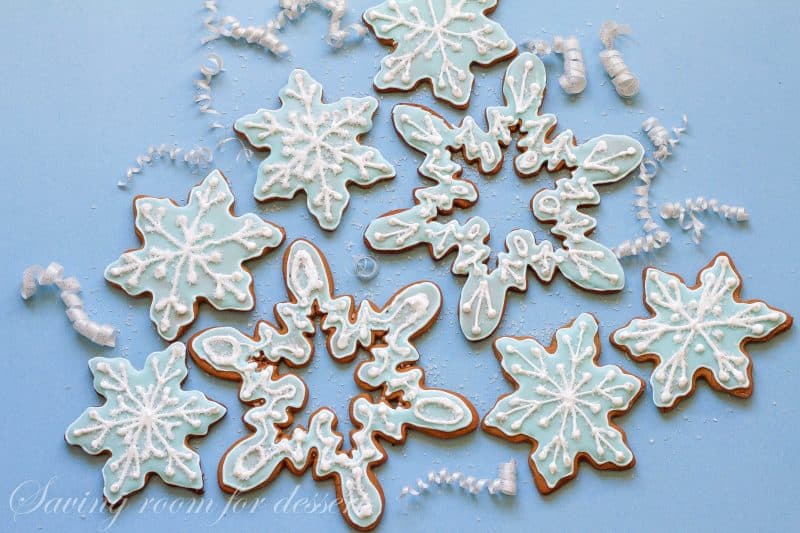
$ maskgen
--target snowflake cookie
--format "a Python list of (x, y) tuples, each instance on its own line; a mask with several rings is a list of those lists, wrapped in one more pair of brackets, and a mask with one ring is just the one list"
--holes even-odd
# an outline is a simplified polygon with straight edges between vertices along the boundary
[(489, 65), (515, 55), (517, 51), (515, 45), (501, 26), (485, 16), (496, 9), (497, 0), (388, 0), (364, 12), (364, 21), (382, 43), (395, 46), (393, 51), (381, 61), (381, 68), (374, 78), (375, 88), (380, 91), (398, 90), (409, 91), (427, 79), (431, 84), (434, 96), (458, 107), (468, 106), (475, 75), (469, 70), (472, 64)]
[(483, 420), (483, 430), (513, 442), (532, 441), (534, 446), (528, 460), (538, 489), (544, 494), (552, 492), (577, 475), (579, 459), (584, 459), (596, 468), (620, 470), (632, 467), (636, 459), (628, 446), (623, 430), (611, 422), (611, 418), (629, 410), (644, 388), (644, 382), (614, 365), (598, 366), (599, 348), (598, 326), (594, 316), (583, 313), (568, 326), (558, 330), (550, 347), (546, 348), (532, 338), (502, 337), (495, 341), (494, 349), (506, 376), (517, 387), (513, 393), (502, 396)]
[(110, 457), (103, 467), (104, 497), (110, 505), (115, 505), (126, 496), (143, 488), (151, 474), (156, 474), (169, 485), (202, 490), (203, 482), (199, 455), (187, 445), (188, 437), (206, 435), (209, 427), (223, 417), (226, 412), (225, 407), (210, 400), (199, 391), (183, 391), (180, 386), (187, 376), (185, 345), (176, 342), (163, 351), (150, 354), (142, 370), (135, 369), (125, 358), (93, 358), (88, 363), (94, 378), (94, 389), (107, 400), (102, 406), (89, 408), (68, 427), (65, 436), (67, 443), (81, 447), (88, 454), (108, 453)]
[(220, 310), (251, 310), (254, 305), (252, 278), (242, 263), (280, 245), (284, 237), (283, 229), (251, 213), (238, 217), (233, 214), (234, 197), (222, 173), (216, 169), (191, 190), (187, 205), (179, 206), (169, 199), (140, 196), (133, 201), (136, 232), (142, 242), (141, 248), (124, 253), (104, 270), (106, 279), (131, 295), (152, 294), (150, 316), (162, 338), (174, 341), (195, 318), (198, 302), (201, 298)]
[(721, 252), (699, 273), (695, 287), (688, 287), (679, 276), (651, 268), (644, 270), (644, 303), (653, 316), (645, 319), (635, 319), (613, 333), (610, 339), (614, 344), (627, 352), (635, 362), (654, 361), (657, 365), (650, 378), (655, 404), (664, 411), (672, 409), (678, 402), (692, 394), (698, 378), (703, 378), (714, 388), (744, 398), (749, 397), (753, 390), (751, 358), (745, 350), (745, 344), (752, 341), (765, 341), (791, 326), (793, 317), (758, 300), (746, 301), (740, 300), (741, 278), (728, 255)]
[[(441, 295), (435, 284), (419, 281), (397, 292), (381, 310), (367, 300), (356, 306), (351, 296), (335, 296), (328, 262), (310, 242), (299, 240), (292, 243), (284, 257), (284, 272), (290, 300), (276, 305), (277, 327), (262, 320), (252, 338), (231, 327), (211, 328), (192, 337), (189, 351), (201, 367), (223, 378), (241, 380), (239, 399), (252, 406), (243, 419), (253, 433), (235, 443), (223, 456), (218, 470), (220, 487), (229, 492), (245, 492), (264, 486), (276, 477), (284, 464), (296, 475), (311, 467), (315, 479), (334, 478), (342, 515), (351, 526), (363, 530), (376, 527), (384, 509), (384, 496), (373, 469), (388, 458), (379, 438), (395, 444), (404, 441), (408, 429), (414, 428), (441, 438), (457, 436), (475, 429), (478, 416), (470, 403), (457, 393), (424, 387), (424, 371), (416, 366), (419, 355), (411, 340), (432, 324), (441, 308)], [(307, 365), (313, 355), (314, 317), (321, 317), (321, 328), (326, 332), (328, 352), (339, 362), (353, 361), (360, 346), (367, 350), (369, 358), (355, 367), (355, 382), (366, 391), (350, 400), (350, 417), (356, 429), (351, 434), (352, 447), (348, 452), (341, 449), (345, 437), (336, 431), (337, 415), (329, 408), (320, 408), (310, 416), (307, 427), (291, 428), (294, 412), (304, 407), (309, 394), (303, 381), (293, 373), (279, 374), (281, 361), (292, 367)]]
[[(451, 269), (454, 274), (468, 276), (461, 293), (459, 315), (462, 331), (469, 340), (481, 340), (491, 335), (502, 318), (508, 289), (527, 290), (527, 271), (529, 267), (543, 282), (549, 282), (557, 269), (574, 284), (585, 289), (599, 292), (620, 290), (624, 285), (624, 271), (611, 250), (588, 237), (597, 224), (595, 218), (580, 211), (581, 206), (598, 205), (600, 196), (595, 186), (621, 180), (641, 163), (643, 146), (628, 136), (602, 135), (578, 145), (570, 129), (549, 138), (556, 125), (556, 116), (538, 113), (546, 86), (544, 65), (536, 55), (524, 53), (514, 60), (507, 69), (503, 85), (505, 106), (487, 108), (488, 131), (483, 131), (471, 117), (465, 118), (459, 126), (452, 126), (431, 110), (418, 105), (397, 105), (392, 112), (396, 129), (406, 143), (426, 155), (418, 171), (437, 184), (414, 191), (415, 205), (408, 209), (387, 213), (370, 224), (365, 235), (366, 243), (375, 251), (398, 251), (426, 243), (435, 259), (440, 259), (455, 249), (457, 254)], [(481, 217), (472, 217), (463, 224), (457, 221), (439, 222), (438, 216), (474, 204), (479, 197), (474, 183), (461, 178), (462, 167), (452, 159), (459, 150), (468, 162), (477, 162), (482, 173), (495, 173), (501, 168), (505, 147), (510, 145), (514, 129), (521, 133), (518, 143), (521, 152), (514, 160), (515, 170), (523, 177), (534, 175), (543, 168), (553, 171), (566, 166), (571, 170), (571, 177), (557, 180), (555, 189), (541, 189), (531, 201), (533, 214), (540, 221), (555, 224), (550, 231), (564, 242), (558, 250), (548, 241), (537, 243), (533, 233), (525, 229), (514, 229), (505, 239), (506, 251), (497, 254), (497, 268), (490, 272), (487, 264), (492, 251), (489, 245), (489, 223)]]
[(262, 109), (238, 119), (233, 128), (257, 149), (270, 151), (269, 156), (260, 164), (254, 191), (256, 200), (291, 199), (300, 189), (305, 192), (308, 209), (324, 230), (333, 230), (337, 228), (350, 197), (347, 185), (352, 182), (362, 187), (370, 186), (380, 180), (395, 177), (394, 169), (375, 148), (360, 145), (359, 137), (372, 129), (372, 118), (379, 104), (374, 97), (344, 98), (333, 103), (323, 103), (322, 86), (305, 71), (298, 68), (291, 73), (288, 83), (280, 92), (281, 107), (275, 111)]

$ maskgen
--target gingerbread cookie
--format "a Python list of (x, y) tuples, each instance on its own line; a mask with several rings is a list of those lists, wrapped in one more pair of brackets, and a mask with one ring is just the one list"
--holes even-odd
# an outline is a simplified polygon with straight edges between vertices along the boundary
[(634, 319), (611, 335), (612, 343), (627, 352), (635, 362), (652, 361), (657, 365), (650, 378), (655, 404), (664, 411), (672, 409), (683, 399), (693, 394), (698, 378), (703, 378), (715, 389), (745, 398), (751, 396), (753, 388), (751, 358), (744, 348), (748, 342), (765, 341), (792, 326), (791, 316), (758, 300), (740, 300), (741, 278), (728, 254), (720, 253), (698, 274), (695, 286), (689, 287), (679, 276), (651, 268), (644, 270), (644, 304), (652, 314), (651, 318)]
[[(436, 182), (435, 186), (414, 190), (415, 205), (408, 209), (392, 211), (371, 222), (365, 233), (365, 241), (373, 250), (398, 252), (420, 244), (427, 245), (433, 257), (438, 260), (453, 251), (458, 252), (451, 269), (454, 274), (467, 276), (459, 304), (459, 317), (463, 334), (472, 341), (487, 338), (498, 327), (504, 311), (507, 291), (527, 291), (527, 270), (531, 270), (544, 282), (550, 282), (557, 269), (578, 287), (599, 292), (620, 290), (624, 285), (624, 272), (613, 251), (588, 237), (597, 224), (595, 218), (581, 211), (582, 206), (598, 205), (601, 197), (595, 186), (620, 181), (641, 163), (644, 149), (636, 140), (625, 136), (603, 135), (577, 145), (573, 132), (567, 130), (550, 139), (549, 135), (556, 127), (556, 116), (538, 113), (546, 85), (544, 64), (534, 54), (523, 53), (508, 66), (503, 85), (505, 106), (487, 108), (488, 130), (483, 131), (471, 117), (465, 118), (459, 126), (452, 126), (431, 110), (418, 105), (397, 105), (392, 112), (395, 128), (406, 143), (426, 155), (418, 173)], [(461, 177), (462, 167), (452, 159), (460, 151), (468, 162), (476, 162), (482, 172), (493, 173), (500, 169), (504, 155), (503, 149), (509, 145), (516, 129), (522, 134), (518, 144), (522, 153), (515, 158), (515, 168), (521, 176), (534, 175), (543, 168), (552, 171), (565, 167), (571, 169), (571, 177), (557, 180), (555, 189), (542, 189), (531, 199), (532, 211), (539, 221), (555, 224), (550, 231), (563, 242), (558, 250), (548, 240), (538, 244), (532, 231), (516, 228), (505, 239), (507, 251), (498, 253), (497, 268), (490, 271), (487, 263), (492, 252), (489, 244), (489, 222), (475, 216), (462, 223), (455, 220), (445, 223), (436, 220), (439, 216), (474, 204), (479, 197), (475, 184)]]
[(218, 310), (251, 310), (254, 305), (253, 282), (249, 272), (241, 265), (244, 261), (258, 257), (281, 244), (284, 238), (283, 229), (252, 214), (233, 216), (234, 198), (226, 180), (220, 170), (215, 170), (190, 191), (188, 205), (180, 206), (168, 199), (139, 196), (134, 199), (134, 215), (136, 232), (142, 244), (141, 248), (126, 252), (104, 270), (106, 279), (131, 295), (152, 294), (150, 316), (161, 336), (168, 340), (176, 339), (195, 318), (199, 301), (205, 300)]
[(434, 96), (458, 107), (468, 107), (474, 80), (471, 64), (488, 65), (516, 55), (516, 46), (501, 26), (486, 17), (497, 7), (497, 0), (388, 0), (366, 11), (363, 19), (382, 44), (393, 47), (392, 52), (381, 61), (381, 68), (374, 78), (374, 87), (380, 91), (410, 91), (425, 80), (431, 84)]
[(258, 150), (269, 150), (269, 156), (260, 164), (254, 191), (255, 198), (260, 201), (293, 198), (301, 189), (305, 192), (308, 209), (323, 229), (332, 230), (337, 228), (350, 197), (347, 185), (352, 182), (362, 187), (368, 187), (380, 180), (394, 177), (395, 170), (376, 149), (360, 144), (359, 137), (372, 129), (372, 118), (379, 104), (374, 97), (344, 98), (332, 103), (323, 103), (322, 86), (304, 70), (298, 69), (291, 73), (288, 83), (280, 92), (281, 107), (276, 110), (261, 109), (237, 120), (233, 128)]
[(155, 474), (168, 484), (200, 491), (204, 487), (199, 455), (188, 446), (188, 437), (207, 434), (209, 427), (223, 417), (226, 412), (225, 406), (209, 400), (202, 392), (182, 390), (181, 385), (187, 376), (185, 345), (176, 342), (163, 351), (150, 354), (141, 370), (136, 369), (124, 358), (94, 358), (89, 361), (96, 391), (107, 400), (102, 406), (89, 408), (68, 427), (65, 436), (67, 443), (81, 447), (86, 452), (93, 455), (104, 453), (111, 455), (103, 467), (104, 497), (110, 505), (115, 505), (128, 495), (142, 489), (151, 475)]
[[(373, 470), (388, 458), (378, 439), (401, 444), (411, 428), (439, 437), (454, 437), (475, 429), (478, 418), (473, 406), (458, 393), (424, 387), (424, 371), (416, 366), (419, 355), (411, 340), (429, 327), (442, 307), (439, 288), (428, 282), (417, 282), (397, 292), (381, 310), (367, 300), (356, 306), (351, 296), (335, 296), (329, 266), (319, 250), (307, 241), (297, 239), (284, 255), (284, 272), (290, 300), (276, 305), (277, 326), (260, 321), (252, 338), (231, 327), (211, 328), (192, 337), (189, 350), (197, 363), (211, 373), (223, 378), (241, 380), (239, 399), (251, 406), (243, 418), (252, 433), (232, 445), (219, 464), (219, 484), (227, 492), (245, 492), (264, 486), (278, 475), (283, 465), (297, 475), (311, 467), (315, 479), (334, 478), (341, 511), (348, 524), (364, 531), (376, 527), (384, 508), (384, 495)], [(370, 357), (356, 366), (354, 380), (366, 391), (376, 391), (377, 399), (365, 393), (354, 397), (350, 404), (350, 417), (356, 429), (351, 434), (352, 450), (341, 450), (344, 437), (336, 430), (337, 414), (324, 407), (311, 414), (307, 427), (292, 427), (294, 412), (304, 407), (309, 394), (303, 381), (294, 374), (278, 374), (281, 361), (292, 367), (307, 365), (313, 354), (314, 317), (322, 317), (321, 328), (326, 331), (328, 352), (339, 362), (353, 361), (360, 345)]]
[(484, 431), (514, 442), (533, 442), (529, 463), (538, 489), (543, 493), (550, 493), (578, 475), (578, 463), (582, 458), (596, 468), (620, 470), (632, 467), (636, 459), (628, 446), (623, 430), (610, 419), (629, 410), (644, 388), (644, 382), (614, 365), (598, 366), (599, 349), (598, 324), (592, 315), (583, 313), (566, 327), (558, 330), (550, 347), (546, 348), (532, 338), (502, 337), (495, 340), (494, 349), (507, 379), (516, 385), (516, 391), (500, 398), (483, 420)]

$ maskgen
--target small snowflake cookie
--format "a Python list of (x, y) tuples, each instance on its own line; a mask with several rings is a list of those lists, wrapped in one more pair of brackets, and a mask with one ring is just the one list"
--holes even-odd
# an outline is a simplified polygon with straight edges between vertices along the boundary
[(125, 252), (105, 269), (105, 279), (131, 295), (152, 294), (150, 316), (163, 339), (175, 340), (195, 318), (199, 300), (205, 300), (218, 310), (250, 310), (254, 307), (253, 280), (242, 264), (246, 260), (258, 257), (281, 244), (284, 238), (284, 230), (251, 213), (238, 217), (233, 214), (234, 197), (222, 173), (216, 169), (191, 190), (187, 205), (179, 206), (169, 199), (140, 196), (134, 200), (135, 229), (142, 243), (142, 248)]
[(741, 278), (728, 255), (721, 252), (699, 273), (695, 287), (688, 287), (679, 276), (651, 268), (644, 270), (644, 303), (653, 316), (645, 319), (635, 319), (613, 333), (611, 339), (612, 343), (626, 351), (635, 362), (652, 361), (657, 363), (650, 380), (655, 404), (664, 411), (672, 409), (683, 399), (692, 395), (698, 378), (703, 378), (715, 389), (745, 398), (752, 394), (753, 387), (751, 358), (745, 349), (746, 342), (766, 341), (792, 325), (791, 316), (758, 300), (740, 301)]
[(280, 92), (281, 107), (276, 110), (260, 109), (254, 113), (238, 118), (233, 128), (258, 150), (269, 150), (269, 155), (259, 166), (254, 192), (256, 200), (289, 199), (302, 190), (306, 193), (307, 208), (324, 230), (337, 229), (350, 198), (347, 186), (351, 181), (361, 187), (368, 187), (380, 180), (394, 177), (395, 170), (376, 149), (360, 144), (359, 137), (372, 129), (372, 118), (378, 106), (377, 100), (369, 96), (361, 98), (344, 98), (332, 103), (323, 103), (322, 86), (305, 71), (298, 69), (291, 73), (288, 83)]
[(425, 80), (430, 81), (434, 96), (457, 107), (468, 106), (474, 80), (471, 68), (472, 63), (487, 66), (517, 54), (516, 46), (501, 26), (486, 17), (497, 7), (497, 0), (388, 0), (366, 11), (363, 18), (366, 24), (383, 44), (395, 46), (393, 51), (381, 61), (381, 68), (374, 79), (375, 88), (380, 91), (400, 90), (408, 92)]
[(103, 468), (104, 487), (103, 496), (112, 507), (130, 494), (142, 489), (151, 475), (156, 473), (166, 484), (198, 490), (204, 488), (199, 455), (187, 446), (188, 437), (206, 435), (209, 427), (224, 416), (226, 408), (197, 391), (183, 391), (180, 385), (187, 377), (185, 345), (175, 342), (163, 351), (150, 354), (142, 370), (135, 369), (125, 358), (93, 358), (88, 363), (94, 378), (94, 389), (107, 400), (102, 406), (89, 408), (68, 427), (65, 436), (67, 443), (81, 447), (86, 452), (93, 455), (106, 453), (110, 455)]
[[(256, 489), (275, 479), (284, 464), (297, 475), (311, 467), (315, 479), (334, 478), (341, 512), (350, 526), (362, 530), (375, 528), (384, 510), (384, 495), (373, 470), (388, 458), (379, 438), (394, 444), (404, 442), (408, 430), (413, 428), (441, 438), (457, 436), (475, 429), (478, 418), (473, 406), (458, 393), (424, 387), (424, 371), (415, 365), (420, 356), (411, 340), (429, 327), (441, 308), (441, 295), (434, 283), (416, 282), (397, 292), (382, 309), (365, 300), (357, 306), (351, 296), (335, 296), (328, 262), (311, 243), (299, 239), (290, 246), (284, 258), (284, 272), (290, 300), (276, 305), (277, 326), (260, 321), (252, 338), (231, 327), (212, 328), (193, 336), (189, 348), (194, 359), (209, 372), (222, 378), (241, 380), (239, 399), (250, 406), (243, 419), (252, 433), (236, 442), (223, 456), (218, 470), (220, 487), (235, 494)], [(308, 398), (307, 386), (295, 373), (279, 374), (280, 362), (293, 367), (308, 365), (312, 356), (316, 317), (320, 317), (320, 327), (326, 332), (328, 351), (337, 362), (352, 362), (361, 346), (368, 352), (368, 359), (355, 366), (355, 383), (372, 394), (360, 394), (351, 399), (349, 413), (355, 429), (350, 435), (351, 450), (341, 450), (345, 438), (336, 430), (337, 414), (327, 407), (311, 413), (307, 426), (291, 428), (295, 411), (303, 408)]]
[(484, 431), (514, 442), (531, 441), (534, 445), (528, 460), (538, 489), (546, 495), (578, 475), (578, 461), (584, 459), (598, 469), (620, 470), (632, 467), (636, 459), (628, 446), (623, 430), (610, 419), (629, 410), (644, 388), (644, 382), (614, 365), (598, 366), (599, 348), (598, 325), (593, 315), (583, 313), (568, 326), (558, 330), (550, 347), (546, 348), (532, 338), (502, 337), (495, 340), (494, 349), (507, 379), (516, 385), (516, 391), (500, 398), (483, 420)]
[[(498, 327), (504, 311), (507, 291), (527, 291), (527, 275), (529, 268), (544, 282), (550, 282), (557, 271), (581, 288), (597, 292), (619, 291), (624, 285), (624, 272), (613, 251), (589, 237), (597, 225), (595, 218), (583, 212), (580, 208), (599, 204), (601, 196), (595, 186), (619, 181), (640, 165), (644, 148), (628, 136), (603, 135), (578, 144), (572, 131), (567, 130), (551, 138), (556, 126), (556, 116), (539, 113), (546, 85), (544, 64), (534, 54), (524, 53), (514, 60), (507, 69), (503, 85), (505, 105), (486, 109), (487, 130), (481, 129), (472, 117), (467, 117), (457, 126), (451, 125), (433, 111), (422, 106), (401, 104), (392, 109), (395, 127), (405, 142), (426, 156), (419, 168), (420, 175), (437, 183), (414, 191), (415, 206), (407, 209), (392, 211), (371, 222), (365, 233), (366, 243), (376, 251), (396, 252), (420, 245), (427, 245), (433, 257), (438, 260), (453, 251), (457, 253), (451, 269), (454, 274), (468, 276), (462, 290), (458, 311), (462, 331), (469, 340), (484, 340)], [(548, 241), (538, 243), (530, 229), (515, 229), (505, 237), (506, 251), (497, 253), (497, 267), (490, 271), (489, 223), (481, 217), (471, 217), (464, 224), (457, 220), (439, 221), (438, 217), (472, 205), (478, 201), (478, 191), (474, 183), (462, 178), (462, 167), (453, 158), (460, 151), (468, 163), (476, 162), (483, 173), (499, 172), (514, 130), (520, 133), (514, 167), (521, 177), (533, 176), (544, 168), (551, 172), (566, 166), (571, 172), (570, 177), (558, 179), (554, 189), (541, 189), (532, 199), (531, 208), (537, 220), (554, 225), (550, 231), (563, 242), (558, 248)]]

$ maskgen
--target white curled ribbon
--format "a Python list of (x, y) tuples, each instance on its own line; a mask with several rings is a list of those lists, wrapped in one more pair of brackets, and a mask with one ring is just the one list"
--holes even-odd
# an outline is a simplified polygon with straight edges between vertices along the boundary
[(116, 330), (112, 325), (100, 324), (89, 319), (79, 295), (80, 285), (75, 277), (63, 278), (64, 268), (60, 264), (52, 262), (46, 268), (36, 265), (28, 267), (23, 274), (20, 294), (25, 301), (35, 294), (38, 286), (56, 285), (60, 290), (60, 297), (66, 308), (66, 314), (76, 332), (93, 342), (103, 346), (114, 347), (116, 342)]
[[(198, 91), (194, 102), (198, 104), (201, 113), (213, 115), (219, 115), (220, 113), (212, 107), (211, 83), (214, 77), (221, 73), (224, 65), (223, 60), (218, 54), (212, 53), (207, 56), (207, 64), (200, 66), (200, 72), (203, 78), (194, 81), (195, 85)], [(213, 129), (217, 123), (212, 123)]]
[(715, 198), (707, 200), (701, 196), (687, 199), (682, 203), (678, 202), (668, 202), (661, 205), (660, 214), (664, 220), (676, 219), (683, 230), (692, 232), (693, 241), (698, 245), (702, 240), (705, 224), (699, 219), (698, 215), (709, 212), (714, 213), (725, 219), (737, 222), (743, 222), (749, 220), (749, 214), (744, 207), (732, 206), (722, 203)]
[(558, 54), (562, 55), (564, 72), (559, 78), (559, 84), (566, 93), (572, 95), (580, 94), (585, 89), (587, 82), (585, 63), (579, 41), (576, 36), (570, 36), (566, 38), (556, 35), (553, 39), (553, 51)]
[(127, 186), (127, 183), (133, 180), (134, 176), (143, 172), (145, 166), (151, 165), (157, 160), (169, 160), (175, 162), (181, 162), (194, 171), (206, 168), (213, 162), (213, 152), (209, 148), (195, 145), (192, 149), (186, 150), (176, 145), (170, 144), (162, 144), (160, 145), (150, 145), (145, 153), (136, 157), (136, 165), (127, 169), (126, 174), (127, 181), (121, 180), (117, 182), (118, 187), (123, 188)]
[(600, 52), (599, 57), (606, 72), (611, 79), (617, 93), (621, 96), (627, 98), (632, 97), (639, 93), (640, 83), (638, 77), (631, 72), (629, 68), (625, 63), (620, 52), (614, 48), (614, 42), (617, 36), (630, 34), (629, 26), (620, 24), (614, 21), (607, 21), (602, 26), (599, 33), (600, 38), (606, 49)]
[(657, 175), (661, 165), (671, 154), (669, 149), (679, 144), (680, 136), (686, 132), (688, 127), (688, 118), (685, 113), (682, 118), (682, 126), (673, 128), (674, 138), (670, 137), (668, 132), (655, 117), (650, 117), (643, 122), (642, 127), (650, 139), (655, 149), (652, 159), (647, 159), (640, 165), (638, 177), (642, 184), (634, 189), (636, 197), (633, 204), (636, 209), (636, 218), (642, 221), (643, 236), (633, 239), (623, 241), (612, 250), (618, 258), (635, 256), (662, 248), (670, 242), (671, 237), (670, 233), (662, 228), (654, 219), (650, 210), (650, 189), (652, 181)]
[(259, 46), (276, 55), (282, 55), (288, 52), (288, 47), (277, 35), (288, 23), (298, 20), (310, 6), (316, 5), (329, 12), (330, 18), (326, 40), (329, 45), (335, 48), (342, 48), (348, 40), (362, 39), (367, 33), (366, 27), (360, 23), (354, 23), (342, 28), (342, 21), (347, 10), (346, 0), (280, 0), (279, 5), (281, 9), (275, 18), (260, 26), (244, 25), (233, 16), (219, 16), (216, 0), (206, 0), (203, 5), (209, 15), (203, 22), (209, 33), (201, 42), (206, 43), (224, 37), (245, 42)]
[(479, 479), (472, 476), (468, 476), (461, 472), (450, 472), (446, 469), (429, 472), (424, 479), (418, 479), (414, 485), (403, 487), (400, 497), (411, 496), (416, 497), (426, 492), (431, 486), (440, 485), (458, 486), (471, 494), (477, 494), (485, 489), (490, 494), (502, 494), (515, 497), (517, 489), (516, 461), (512, 460), (505, 463), (501, 463), (498, 468), (498, 477), (494, 479)]

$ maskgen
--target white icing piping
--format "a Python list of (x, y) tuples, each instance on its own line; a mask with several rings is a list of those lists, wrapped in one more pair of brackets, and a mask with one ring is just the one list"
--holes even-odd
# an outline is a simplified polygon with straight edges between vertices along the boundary
[(563, 55), (564, 67), (564, 71), (563, 75), (559, 77), (559, 83), (562, 88), (567, 94), (574, 95), (582, 93), (586, 86), (587, 81), (585, 63), (578, 39), (574, 36), (570, 36), (566, 38), (556, 35), (553, 39), (553, 52)]
[(116, 329), (111, 325), (98, 323), (90, 320), (84, 308), (82, 300), (79, 295), (80, 285), (75, 277), (63, 278), (64, 268), (60, 264), (52, 262), (45, 269), (38, 265), (32, 265), (25, 270), (22, 279), (21, 292), (22, 299), (27, 300), (36, 293), (38, 285), (55, 285), (61, 290), (60, 295), (62, 301), (66, 307), (66, 314), (72, 324), (74, 330), (91, 341), (102, 346), (115, 347)]
[(403, 487), (400, 494), (401, 498), (408, 495), (415, 497), (425, 493), (433, 485), (446, 485), (457, 486), (474, 495), (486, 489), (489, 494), (501, 494), (509, 496), (516, 496), (517, 489), (516, 461), (512, 460), (505, 463), (501, 463), (498, 468), (498, 477), (494, 479), (477, 479), (472, 476), (467, 476), (460, 471), (450, 472), (444, 468), (438, 471), (430, 471), (424, 481), (421, 477), (414, 485)]
[(653, 179), (657, 176), (660, 166), (671, 154), (669, 148), (676, 146), (679, 142), (680, 136), (684, 134), (688, 127), (688, 117), (685, 113), (682, 118), (682, 126), (673, 128), (674, 138), (669, 136), (668, 132), (655, 117), (648, 117), (641, 126), (656, 149), (652, 159), (645, 160), (640, 166), (638, 178), (644, 183), (635, 188), (636, 198), (633, 205), (637, 209), (636, 218), (642, 221), (642, 227), (645, 232), (644, 236), (631, 240), (625, 240), (613, 249), (616, 256), (620, 258), (635, 256), (664, 247), (670, 242), (671, 236), (669, 232), (665, 230), (654, 220), (650, 211), (650, 187)]
[(347, 0), (280, 0), (279, 5), (281, 9), (276, 17), (261, 26), (245, 26), (233, 16), (224, 16), (219, 18), (216, 0), (206, 0), (202, 5), (209, 14), (204, 23), (210, 34), (202, 40), (203, 44), (224, 37), (234, 40), (243, 40), (250, 44), (254, 44), (276, 55), (286, 54), (289, 50), (288, 46), (276, 34), (289, 23), (298, 20), (310, 6), (318, 6), (331, 14), (326, 41), (332, 48), (342, 48), (348, 40), (358, 41), (366, 35), (367, 30), (362, 23), (353, 23), (343, 28), (341, 23), (347, 10)]
[(170, 160), (174, 162), (181, 162), (193, 171), (197, 171), (209, 167), (213, 160), (213, 155), (212, 150), (206, 147), (196, 145), (191, 150), (186, 150), (174, 144), (162, 144), (158, 145), (149, 145), (147, 152), (136, 157), (136, 165), (127, 169), (126, 174), (127, 181), (123, 180), (118, 181), (117, 186), (121, 188), (125, 188), (128, 182), (132, 181), (135, 175), (142, 173), (146, 165), (151, 165), (157, 160)]
[(607, 50), (601, 51), (599, 55), (600, 60), (606, 72), (611, 79), (617, 93), (624, 98), (630, 98), (638, 94), (640, 85), (639, 80), (630, 70), (624, 62), (620, 52), (612, 47), (617, 36), (629, 34), (630, 30), (627, 25), (622, 25), (614, 21), (607, 21), (602, 26), (599, 33), (600, 38)]
[(749, 220), (749, 214), (744, 207), (732, 206), (722, 203), (715, 198), (708, 200), (701, 196), (694, 199), (686, 199), (683, 204), (679, 202), (665, 203), (661, 206), (660, 215), (664, 220), (677, 219), (683, 231), (692, 231), (692, 239), (697, 245), (701, 242), (705, 225), (696, 215), (706, 212), (712, 212), (725, 219), (737, 222), (743, 222)]

